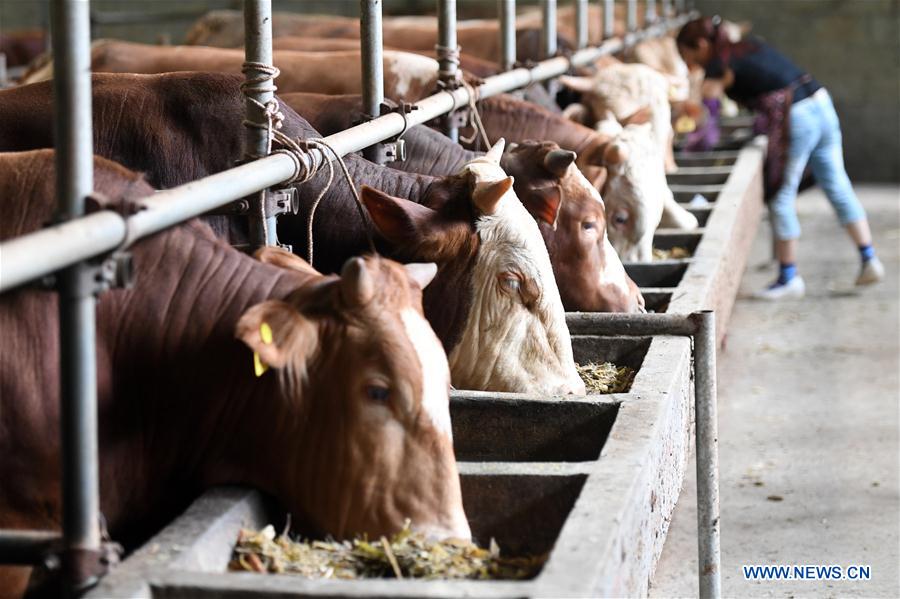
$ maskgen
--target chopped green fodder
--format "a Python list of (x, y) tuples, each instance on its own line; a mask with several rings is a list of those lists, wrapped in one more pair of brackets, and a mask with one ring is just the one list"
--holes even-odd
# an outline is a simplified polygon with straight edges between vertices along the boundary
[(630, 387), (634, 377), (635, 370), (626, 366), (619, 367), (609, 362), (597, 364), (592, 362), (585, 364), (576, 364), (576, 368), (586, 387), (587, 393), (605, 394), (626, 392)]
[(283, 534), (277, 537), (271, 525), (259, 531), (241, 529), (229, 566), (229, 570), (300, 575), (309, 578), (342, 579), (388, 578), (451, 579), (523, 579), (535, 577), (547, 556), (521, 557), (502, 557), (498, 545), (492, 539), (490, 549), (484, 549), (468, 541), (453, 539), (438, 542), (429, 540), (419, 533), (411, 532), (408, 520), (405, 528), (390, 538), (382, 537), (374, 542), (361, 537), (350, 541), (296, 541)]

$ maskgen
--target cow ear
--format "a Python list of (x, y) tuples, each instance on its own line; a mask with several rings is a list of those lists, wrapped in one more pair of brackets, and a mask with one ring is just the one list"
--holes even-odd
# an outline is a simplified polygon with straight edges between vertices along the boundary
[(597, 146), (591, 150), (587, 160), (588, 164), (610, 168), (615, 167), (627, 160), (628, 156), (627, 149), (620, 144), (611, 140), (601, 145)]
[(640, 125), (650, 123), (652, 118), (652, 110), (650, 106), (645, 106), (640, 108), (632, 114), (621, 120), (621, 126), (634, 125)]
[(581, 168), (584, 175), (588, 180), (601, 194), (608, 178), (608, 168), (601, 166), (587, 165)]
[(254, 257), (261, 262), (311, 275), (317, 275), (321, 274), (316, 270), (307, 262), (298, 256), (286, 250), (276, 246), (266, 246), (255, 252)]
[(592, 91), (594, 87), (593, 79), (586, 77), (570, 76), (564, 75), (558, 79), (563, 86), (571, 90), (581, 93), (588, 93)]
[(544, 187), (531, 189), (526, 193), (521, 196), (521, 200), (530, 214), (538, 221), (546, 223), (555, 229), (561, 201), (561, 195), (559, 187), (556, 184)]
[(404, 267), (410, 279), (415, 282), (421, 289), (425, 289), (431, 282), (437, 274), (437, 265), (432, 262), (427, 263), (415, 263), (405, 264)]
[(367, 209), (379, 233), (392, 244), (403, 245), (409, 244), (417, 240), (428, 222), (436, 216), (435, 211), (414, 202), (400, 198), (394, 197), (379, 190), (363, 185), (361, 189), (361, 198)]
[(485, 215), (491, 215), (495, 213), (499, 200), (513, 187), (514, 181), (513, 177), (507, 177), (504, 179), (487, 182), (476, 182), (472, 195), (473, 202), (480, 212)]
[(305, 365), (317, 347), (318, 337), (316, 325), (297, 311), (292, 305), (280, 300), (270, 300), (251, 307), (241, 317), (236, 326), (236, 337), (245, 343), (254, 353), (253, 367), (257, 376), (261, 376), (269, 367), (279, 369), (291, 364), (299, 372), (305, 371)]

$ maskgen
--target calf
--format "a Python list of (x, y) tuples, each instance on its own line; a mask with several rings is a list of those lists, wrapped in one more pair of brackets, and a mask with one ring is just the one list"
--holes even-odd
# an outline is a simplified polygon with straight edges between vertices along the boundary
[[(92, 71), (99, 72), (151, 74), (180, 71), (211, 71), (240, 73), (245, 57), (243, 50), (186, 46), (161, 46), (109, 40), (99, 40), (92, 45)], [(319, 52), (276, 51), (272, 63), (282, 71), (275, 83), (282, 92), (301, 91), (332, 94), (361, 92), (361, 54), (359, 50), (347, 51)], [(436, 88), (438, 64), (435, 60), (414, 53), (385, 51), (383, 59), (385, 96), (398, 101), (415, 101), (433, 92)], [(22, 83), (33, 83), (52, 78), (53, 66), (52, 62), (33, 73)]]
[[(555, 142), (527, 142), (512, 145), (499, 162), (505, 172), (513, 177), (516, 194), (538, 223), (547, 248), (565, 309), (571, 311), (632, 312), (643, 310), (643, 299), (638, 288), (627, 275), (607, 236), (603, 201), (598, 192), (573, 164), (576, 157), (574, 152), (561, 150)], [(415, 126), (404, 134), (407, 157), (405, 161), (388, 163), (392, 168), (423, 174), (441, 176), (455, 173), (482, 154), (464, 149), (430, 128)], [(346, 129), (361, 110), (361, 97), (356, 95), (332, 96), (301, 94), (283, 94), (282, 99), (325, 135)]]
[[(433, 265), (400, 265), (376, 256), (349, 260), (339, 276), (322, 276), (297, 257), (270, 247), (260, 254), (261, 263), (225, 245), (204, 224), (194, 221), (137, 242), (132, 248), (136, 279), (133, 289), (105, 292), (97, 306), (98, 401), (101, 509), (113, 538), (131, 548), (181, 512), (203, 489), (222, 484), (252, 485), (272, 495), (290, 512), (302, 532), (342, 538), (364, 533), (374, 538), (399, 530), (409, 517), (414, 527), (436, 537), (470, 537), (452, 445), (449, 411), (449, 371), (444, 351), (422, 315), (421, 290), (435, 273)], [(0, 297), (0, 481), (0, 528), (58, 529), (61, 524), (58, 318), (56, 293), (24, 287)], [(53, 151), (0, 154), (0, 240), (38, 230), (54, 216)], [(95, 187), (117, 208), (154, 192), (138, 175), (99, 157), (95, 162)], [(26, 569), (0, 568), (0, 595), (21, 593), (28, 573)]]
[[(301, 198), (299, 215), (283, 215), (279, 220), (279, 239), (306, 253), (312, 199), (323, 193), (313, 226), (316, 268), (325, 272), (337, 272), (346, 259), (366, 251), (368, 233), (379, 234), (380, 250), (408, 262), (438, 262), (439, 273), (424, 295), (425, 313), (449, 354), (475, 356), (493, 390), (555, 393), (584, 392), (576, 373), (570, 347), (547, 341), (535, 341), (551, 351), (537, 356), (510, 333), (500, 334), (502, 328), (526, 327), (536, 339), (568, 339), (564, 313), (551, 270), (534, 277), (528, 265), (549, 262), (545, 246), (532, 242), (539, 234), (534, 220), (526, 220), (534, 235), (518, 231), (523, 225), (513, 208), (493, 214), (494, 204), (484, 198), (515, 197), (505, 179), (482, 179), (483, 171), (468, 169), (451, 177), (437, 178), (398, 172), (350, 155), (344, 159), (354, 182), (378, 188), (382, 194), (370, 190), (362, 194), (370, 204), (390, 195), (380, 205), (397, 205), (378, 219), (361, 221), (353, 195), (340, 173), (326, 190), (327, 173), (319, 173), (309, 182), (295, 185)], [(216, 73), (173, 73), (155, 76), (98, 74), (93, 76), (94, 151), (145, 173), (153, 186), (172, 187), (229, 168), (240, 158), (243, 135), (244, 99), (237, 89), (242, 77)], [(48, 82), (0, 92), (0, 150), (19, 150), (52, 146), (52, 91)], [(496, 288), (510, 270), (522, 271), (531, 290), (538, 290), (542, 301), (512, 308)], [(483, 252), (479, 224), (485, 220), (506, 224), (493, 232), (503, 240), (504, 262), (490, 262)], [(284, 135), (302, 139), (319, 137), (319, 133), (287, 106), (282, 106)], [(218, 217), (212, 220), (217, 231), (234, 242), (246, 241), (245, 219)], [(492, 339), (463, 337), (463, 331), (479, 324), (496, 326)], [(407, 237), (397, 236), (397, 228), (412, 227), (410, 215), (429, 215)], [(478, 293), (474, 285), (493, 285), (496, 293)], [(496, 317), (511, 321), (500, 326), (491, 320)], [(457, 387), (470, 384), (453, 378)]]

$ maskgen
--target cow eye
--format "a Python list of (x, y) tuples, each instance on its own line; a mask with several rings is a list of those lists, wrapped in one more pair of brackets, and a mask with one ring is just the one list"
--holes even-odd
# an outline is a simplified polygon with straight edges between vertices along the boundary
[(581, 225), (583, 230), (589, 230), (596, 229), (598, 224), (594, 221), (584, 221)]
[(501, 284), (509, 290), (512, 291), (518, 292), (520, 288), (521, 284), (520, 280), (516, 277), (512, 276), (501, 276), (500, 279)]
[(389, 398), (390, 393), (388, 386), (378, 385), (368, 385), (366, 388), (367, 397), (371, 400), (379, 402), (386, 402)]
[(616, 225), (624, 225), (628, 220), (628, 213), (623, 211), (619, 211), (614, 214), (613, 220)]

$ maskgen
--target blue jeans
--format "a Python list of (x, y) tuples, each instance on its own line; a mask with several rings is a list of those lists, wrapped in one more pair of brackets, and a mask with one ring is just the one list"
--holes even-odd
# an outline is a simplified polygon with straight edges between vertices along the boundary
[(784, 176), (784, 183), (772, 200), (769, 207), (773, 220), (775, 235), (778, 240), (791, 240), (800, 237), (800, 226), (795, 205), (799, 186), (805, 166), (809, 162), (817, 184), (821, 186), (843, 226), (865, 219), (866, 215), (854, 192), (843, 163), (842, 138), (839, 120), (829, 95), (823, 88), (813, 95), (793, 105), (790, 112), (790, 143)]

